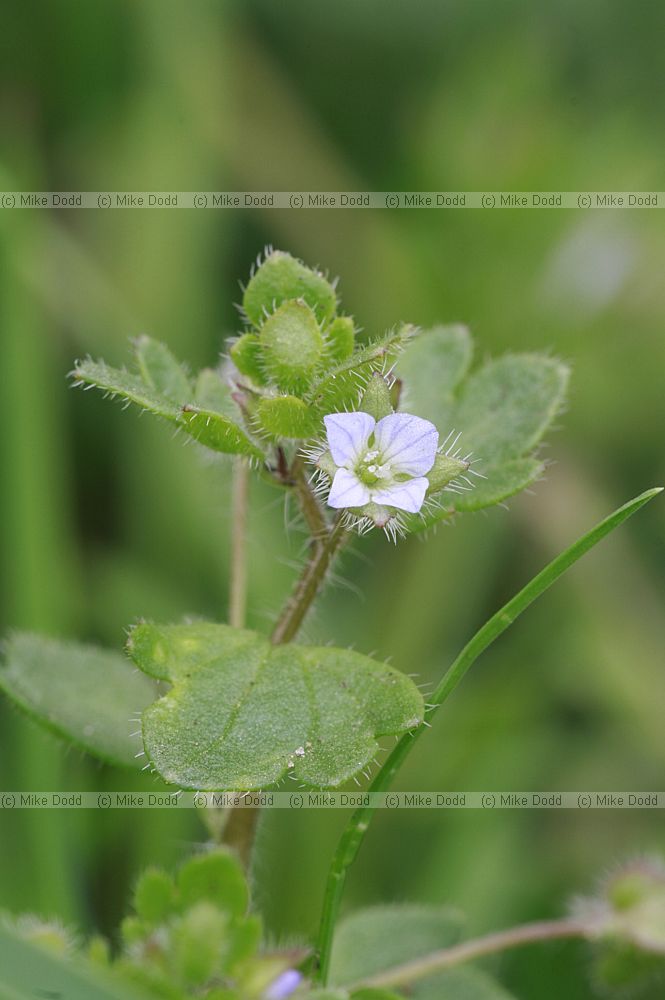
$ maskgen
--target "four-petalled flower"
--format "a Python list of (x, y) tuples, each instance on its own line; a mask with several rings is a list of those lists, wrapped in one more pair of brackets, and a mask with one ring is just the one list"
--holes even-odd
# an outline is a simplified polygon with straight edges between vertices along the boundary
[(429, 485), (426, 475), (434, 465), (438, 444), (438, 431), (431, 422), (406, 413), (393, 413), (377, 421), (370, 415), (361, 411), (328, 414), (324, 417), (328, 444), (336, 469), (327, 502), (332, 508), (361, 508), (372, 502), (411, 513), (420, 512)]

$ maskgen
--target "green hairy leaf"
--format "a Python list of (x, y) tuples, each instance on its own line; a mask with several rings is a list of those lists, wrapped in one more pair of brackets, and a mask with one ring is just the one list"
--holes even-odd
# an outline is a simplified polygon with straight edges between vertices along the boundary
[(76, 363), (72, 376), (76, 384), (99, 388), (113, 397), (119, 397), (140, 407), (158, 416), (177, 423), (179, 419), (180, 411), (179, 406), (149, 385), (141, 375), (130, 373), (123, 369), (117, 369), (101, 361), (86, 360)]
[(273, 646), (254, 632), (201, 623), (181, 626), (137, 625), (128, 642), (129, 656), (149, 675), (172, 683), (171, 690), (143, 714), (143, 734), (146, 751), (162, 778), (183, 787), (202, 789), (250, 789), (268, 786), (289, 775), (313, 787), (335, 787), (361, 771), (375, 758), (379, 736), (404, 732), (418, 726), (423, 718), (423, 699), (412, 681), (394, 669), (355, 652), (325, 647)]
[(455, 943), (459, 939), (462, 921), (460, 914), (451, 908), (406, 904), (402, 905), (380, 905), (355, 912), (339, 923), (334, 938), (330, 970), (330, 981), (336, 985), (349, 985), (367, 979), (376, 974)]
[(140, 375), (111, 367), (103, 362), (86, 361), (77, 363), (72, 375), (76, 384), (94, 386), (123, 399), (171, 422), (211, 450), (228, 454), (238, 454), (262, 460), (262, 452), (246, 433), (227, 413), (230, 409), (228, 393), (219, 375), (210, 369), (203, 369), (194, 386), (165, 346), (144, 336), (134, 345)]
[[(564, 404), (569, 375), (568, 367), (553, 358), (538, 354), (509, 355), (489, 362), (468, 376), (472, 353), (472, 341), (466, 328), (461, 326), (439, 326), (422, 332), (407, 345), (397, 364), (396, 375), (403, 380), (402, 409), (430, 420), (438, 427), (442, 441), (454, 430), (460, 437), (448, 450), (458, 458), (472, 452), (474, 473), (459, 476), (449, 489), (436, 495), (439, 506), (423, 508), (422, 517), (408, 517), (405, 522), (410, 531), (422, 530), (455, 513), (476, 511), (502, 502), (529, 486), (542, 476), (545, 466), (534, 452)], [(435, 485), (429, 493), (438, 493)]]
[(561, 408), (569, 379), (569, 369), (556, 359), (535, 355), (509, 355), (490, 362), (472, 375), (462, 389), (454, 415), (454, 427), (463, 431), (464, 439), (485, 468), (494, 468), (507, 461), (521, 457), (537, 445)]
[(183, 368), (165, 345), (143, 334), (135, 342), (134, 347), (137, 366), (144, 380), (155, 392), (173, 400), (177, 404), (183, 405), (192, 399), (192, 386), (189, 378)]
[(156, 697), (156, 687), (121, 654), (71, 642), (65, 642), (25, 633), (14, 633), (6, 642), (0, 669), (0, 689), (37, 721), (62, 737), (102, 759), (125, 767), (141, 767), (142, 763), (137, 756), (142, 750), (140, 735), (130, 736), (139, 727), (135, 720)]
[(416, 333), (416, 328), (410, 325), (404, 325), (361, 347), (349, 358), (335, 366), (314, 382), (306, 398), (322, 415), (356, 407), (369, 379), (373, 373), (389, 369)]
[(404, 381), (404, 396), (401, 409), (435, 423), (443, 437), (453, 428), (454, 391), (468, 372), (473, 352), (473, 341), (467, 328), (461, 325), (437, 326), (420, 332), (405, 349), (396, 366), (396, 376)]
[(229, 454), (243, 455), (262, 460), (262, 453), (243, 430), (229, 418), (214, 411), (188, 406), (182, 410), (180, 421), (184, 429), (201, 444), (214, 451)]
[(293, 395), (262, 398), (258, 406), (256, 416), (262, 430), (272, 436), (294, 439), (305, 439), (315, 435), (322, 430), (321, 420), (313, 410), (302, 400)]

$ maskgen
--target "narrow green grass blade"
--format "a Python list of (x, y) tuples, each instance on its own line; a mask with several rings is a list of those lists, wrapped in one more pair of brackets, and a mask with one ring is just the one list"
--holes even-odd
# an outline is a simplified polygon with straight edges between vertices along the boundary
[[(480, 654), (505, 631), (541, 595), (588, 551), (663, 490), (659, 487), (646, 491), (619, 508), (585, 534), (552, 561), (479, 629), (465, 646), (443, 677), (430, 699), (430, 707), (426, 714), (426, 723), (455, 689)], [(328, 977), (334, 929), (343, 893), (347, 870), (356, 858), (374, 813), (374, 806), (365, 806), (355, 811), (341, 837), (330, 867), (325, 893), (315, 959), (318, 965), (312, 972), (316, 981), (325, 985)], [(369, 792), (383, 792), (388, 788), (417, 740), (427, 728), (422, 726), (400, 739), (369, 787)]]

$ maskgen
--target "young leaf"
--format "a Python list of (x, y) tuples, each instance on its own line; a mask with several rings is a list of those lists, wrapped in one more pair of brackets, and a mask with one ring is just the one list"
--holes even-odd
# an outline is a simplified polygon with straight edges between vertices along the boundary
[(138, 625), (132, 632), (128, 644), (129, 654), (144, 672), (172, 683), (171, 691), (143, 714), (143, 733), (146, 752), (164, 779), (183, 787), (201, 789), (249, 789), (269, 786), (288, 774), (313, 787), (335, 787), (365, 768), (376, 755), (378, 737), (407, 731), (418, 726), (423, 718), (423, 699), (412, 681), (394, 669), (355, 652), (331, 648), (314, 648), (294, 645), (273, 646), (257, 634), (220, 625), (201, 623), (183, 626)]
[(158, 394), (166, 397), (181, 406), (191, 401), (192, 393), (191, 382), (184, 369), (164, 344), (142, 334), (134, 343), (134, 350), (138, 369), (145, 383)]
[(183, 428), (200, 443), (210, 449), (222, 453), (244, 455), (259, 459), (263, 458), (262, 452), (239, 426), (229, 418), (211, 410), (202, 409), (192, 406), (187, 406), (182, 410), (181, 419)]
[(365, 980), (376, 974), (452, 944), (458, 940), (462, 924), (462, 917), (458, 912), (448, 907), (426, 906), (408, 904), (376, 906), (355, 912), (339, 923), (333, 943), (329, 981), (337, 985), (348, 985)]
[(117, 369), (101, 361), (96, 362), (89, 359), (77, 362), (71, 374), (76, 384), (97, 387), (113, 397), (118, 397), (132, 403), (156, 415), (177, 423), (180, 417), (180, 408), (173, 401), (149, 386), (140, 375), (130, 373), (123, 369)]
[(197, 375), (194, 391), (194, 401), (198, 407), (229, 416), (237, 414), (237, 409), (233, 409), (234, 405), (230, 395), (229, 387), (218, 371), (211, 368), (204, 368)]
[(356, 350), (353, 355), (334, 367), (314, 383), (307, 397), (308, 402), (315, 406), (321, 415), (355, 408), (362, 393), (369, 379), (374, 372), (381, 372), (389, 369), (415, 334), (416, 328), (409, 325), (403, 325), (397, 329)]
[(408, 345), (399, 359), (396, 368), (397, 377), (403, 380), (404, 391), (403, 410), (434, 422), (444, 437), (453, 426), (454, 391), (468, 372), (473, 352), (473, 344), (468, 329), (461, 325), (437, 326), (419, 332)]
[(64, 738), (106, 761), (122, 766), (139, 767), (145, 762), (136, 756), (142, 751), (140, 736), (129, 736), (138, 726), (132, 722), (156, 697), (156, 687), (121, 654), (81, 644), (60, 641), (26, 633), (14, 633), (6, 642), (0, 670), (0, 689), (37, 721)]
[(243, 309), (251, 323), (256, 326), (260, 326), (268, 314), (287, 300), (302, 299), (316, 313), (320, 322), (329, 319), (335, 314), (337, 299), (334, 287), (322, 274), (306, 266), (286, 252), (277, 250), (268, 252), (246, 286), (243, 298)]

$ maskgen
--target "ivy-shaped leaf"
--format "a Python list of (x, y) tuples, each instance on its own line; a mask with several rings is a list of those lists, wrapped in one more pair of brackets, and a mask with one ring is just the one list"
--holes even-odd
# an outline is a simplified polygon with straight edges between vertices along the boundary
[(140, 757), (142, 745), (138, 731), (137, 717), (157, 697), (156, 686), (132, 666), (124, 655), (92, 646), (60, 641), (28, 633), (14, 633), (6, 642), (0, 669), (0, 687), (11, 699), (36, 720), (60, 736), (102, 759), (117, 765), (140, 768), (146, 760)]
[(421, 516), (406, 518), (408, 530), (419, 531), (459, 511), (475, 511), (500, 503), (538, 480), (544, 471), (544, 464), (534, 451), (563, 406), (569, 377), (569, 369), (558, 360), (537, 354), (508, 355), (489, 362), (465, 378), (471, 358), (471, 341), (464, 327), (435, 327), (423, 332), (407, 346), (397, 365), (397, 373), (404, 381), (403, 408), (436, 423), (443, 441), (452, 429), (461, 436), (451, 450), (460, 457), (472, 451), (474, 470), (486, 478), (470, 475), (467, 482), (462, 476), (446, 491), (435, 496), (438, 505), (426, 505)]
[(453, 425), (454, 391), (468, 372), (473, 352), (473, 341), (467, 328), (461, 325), (437, 326), (421, 331), (407, 346), (397, 363), (396, 374), (404, 383), (401, 407), (404, 411), (415, 414), (434, 423), (444, 438)]
[(148, 756), (164, 780), (190, 789), (254, 789), (268, 786), (289, 775), (312, 787), (336, 787), (368, 766), (377, 752), (377, 737), (405, 732), (422, 724), (423, 698), (411, 680), (393, 668), (350, 650), (292, 645), (274, 646), (258, 634), (221, 625), (201, 623), (181, 626), (138, 625), (130, 634), (128, 652), (139, 667), (151, 676), (170, 682), (171, 690), (143, 714), (143, 739)]

